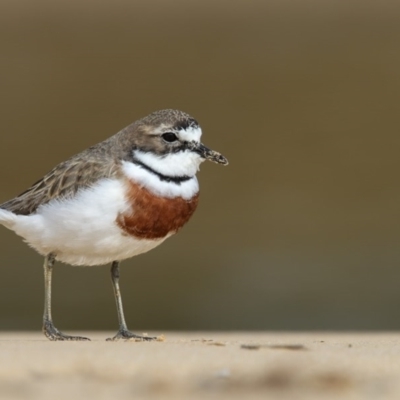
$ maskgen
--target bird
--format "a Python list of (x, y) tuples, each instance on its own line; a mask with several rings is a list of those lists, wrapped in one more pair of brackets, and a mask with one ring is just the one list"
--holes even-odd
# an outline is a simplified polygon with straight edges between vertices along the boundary
[(196, 210), (199, 198), (199, 185), (196, 175), (202, 162), (208, 160), (225, 166), (229, 162), (223, 155), (206, 147), (200, 140), (202, 133), (199, 123), (187, 113), (178, 110), (167, 109), (154, 112), (132, 123), (114, 135), (59, 164), (42, 178), (18, 196), (0, 205), (0, 223), (23, 238), (26, 243), (44, 257), (44, 307), (42, 331), (49, 340), (56, 341), (72, 340), (79, 341), (91, 339), (81, 336), (66, 335), (55, 327), (52, 316), (51, 301), (52, 275), (55, 262), (59, 261), (74, 266), (93, 266), (111, 263), (111, 278), (116, 305), (119, 327), (116, 335), (107, 339), (112, 341), (132, 339), (137, 340), (154, 340), (151, 336), (135, 334), (129, 330), (125, 319), (119, 282), (121, 261), (146, 252), (159, 245), (185, 225)]

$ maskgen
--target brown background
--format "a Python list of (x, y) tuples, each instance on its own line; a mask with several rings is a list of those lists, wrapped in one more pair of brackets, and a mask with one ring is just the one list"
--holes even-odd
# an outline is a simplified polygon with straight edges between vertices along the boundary
[[(132, 329), (160, 330), (177, 329), (400, 329), (399, 196), (400, 5), (394, 1), (225, 1), (138, 1), (124, 0), (102, 1), (76, 0), (60, 2), (2, 0), (0, 7), (0, 203), (24, 190), (57, 163), (112, 134), (129, 123), (159, 108), (177, 108), (189, 112), (202, 123), (204, 143), (230, 158), (229, 168), (203, 164), (200, 179), (202, 193), (199, 211), (181, 233), (154, 251), (123, 263), (122, 286), (128, 321)], [(12, 233), (1, 227), (0, 329), (40, 329), (43, 297), (42, 259)], [(116, 329), (116, 316), (108, 268), (73, 268), (59, 264), (54, 277), (54, 318), (59, 329)]]

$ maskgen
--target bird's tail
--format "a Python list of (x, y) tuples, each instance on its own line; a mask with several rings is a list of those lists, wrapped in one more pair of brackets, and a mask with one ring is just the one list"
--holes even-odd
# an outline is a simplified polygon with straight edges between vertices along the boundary
[(9, 229), (13, 229), (14, 224), (15, 225), (17, 217), (18, 216), (10, 211), (6, 210), (0, 208), (0, 224), (4, 225), (5, 227)]

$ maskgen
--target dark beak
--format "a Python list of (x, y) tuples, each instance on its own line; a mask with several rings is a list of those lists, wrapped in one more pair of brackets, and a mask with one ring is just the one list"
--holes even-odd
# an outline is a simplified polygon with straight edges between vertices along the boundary
[(201, 143), (196, 142), (192, 141), (194, 142), (188, 142), (188, 148), (193, 151), (197, 153), (203, 158), (219, 164), (226, 165), (228, 165), (228, 160), (221, 154), (215, 151), (208, 148)]

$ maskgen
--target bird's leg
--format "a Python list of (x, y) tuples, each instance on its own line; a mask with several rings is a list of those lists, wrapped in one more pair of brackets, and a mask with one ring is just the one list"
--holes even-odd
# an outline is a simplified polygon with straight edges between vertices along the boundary
[(43, 321), (43, 332), (48, 339), (52, 341), (58, 341), (73, 340), (77, 341), (84, 340), (91, 340), (84, 337), (66, 335), (59, 331), (54, 325), (52, 320), (51, 309), (51, 290), (52, 272), (55, 260), (56, 257), (54, 253), (50, 253), (45, 257), (44, 268), (45, 292), (45, 299)]
[(132, 338), (145, 341), (146, 340), (148, 341), (156, 339), (155, 337), (151, 337), (139, 335), (133, 333), (128, 330), (124, 315), (122, 301), (119, 284), (119, 279), (120, 275), (119, 268), (119, 261), (113, 261), (111, 268), (111, 276), (116, 303), (119, 325), (119, 329), (116, 335), (112, 338), (108, 338), (107, 341), (115, 341), (121, 339), (130, 339)]

